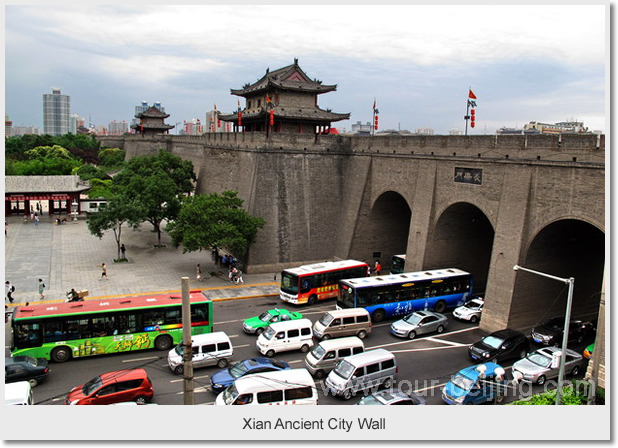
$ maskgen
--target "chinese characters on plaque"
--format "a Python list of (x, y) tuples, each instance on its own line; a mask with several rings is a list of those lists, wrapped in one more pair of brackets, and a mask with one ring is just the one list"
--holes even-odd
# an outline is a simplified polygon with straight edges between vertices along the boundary
[(478, 185), (482, 185), (482, 169), (466, 168), (455, 167), (455, 172), (454, 181), (460, 183), (466, 183)]

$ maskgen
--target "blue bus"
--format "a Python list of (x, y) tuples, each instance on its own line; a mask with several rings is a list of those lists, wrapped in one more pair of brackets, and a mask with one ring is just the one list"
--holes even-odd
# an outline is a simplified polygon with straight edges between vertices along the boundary
[(447, 308), (453, 308), (464, 304), (472, 294), (473, 279), (470, 273), (454, 268), (442, 269), (383, 276), (348, 279), (339, 281), (339, 293), (337, 303), (338, 308), (354, 308), (358, 307), (367, 309), (375, 323), (387, 318), (405, 315), (420, 309), (432, 309), (440, 313), (444, 312)]

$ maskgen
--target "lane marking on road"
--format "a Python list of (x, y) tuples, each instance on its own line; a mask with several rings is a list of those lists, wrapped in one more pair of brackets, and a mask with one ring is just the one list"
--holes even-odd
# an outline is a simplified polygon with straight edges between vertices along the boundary
[(448, 383), (441, 383), (436, 385), (427, 387), (420, 389), (414, 390), (415, 393), (419, 393), (428, 390), (444, 386)]
[(250, 344), (246, 344), (242, 345), (237, 345), (232, 348), (236, 349), (246, 347), (248, 347), (252, 345)]
[(414, 352), (425, 351), (440, 350), (444, 349), (463, 348), (467, 348), (467, 346), (463, 345), (461, 346), (449, 346), (437, 347), (418, 349), (396, 350), (391, 350), (391, 353), (401, 353)]
[(457, 347), (461, 347), (463, 346), (467, 347), (471, 344), (466, 344), (450, 341), (448, 341), (437, 339), (433, 337), (429, 337), (424, 339), (427, 340), (434, 342), (439, 342), (452, 345)]
[(228, 335), (229, 338), (234, 338), (239, 337), (239, 334), (236, 334), (232, 335)]
[[(370, 347), (366, 347), (367, 350), (372, 349), (386, 347), (395, 346), (409, 343), (413, 343), (419, 341), (424, 341), (430, 339), (435, 339), (433, 338), (421, 338), (396, 342), (385, 344)], [(479, 327), (473, 327), (471, 328), (463, 329), (447, 333), (443, 333), (440, 337), (448, 336), (451, 335), (463, 332), (465, 332), (477, 329)], [(451, 341), (444, 341), (437, 339), (435, 342), (449, 343)]]
[[(194, 380), (200, 379), (204, 379), (209, 378), (209, 375), (204, 375), (202, 376), (194, 376)], [(184, 378), (179, 378), (181, 379), (176, 379), (170, 380), (170, 383), (174, 383), (184, 381)]]
[(304, 359), (299, 359), (301, 360), (296, 360), (288, 361), (288, 364), (300, 363), (304, 362)]
[(131, 362), (139, 362), (147, 360), (156, 359), (160, 358), (156, 356), (152, 356), (154, 357), (150, 357), (131, 359), (121, 361), (124, 363)]

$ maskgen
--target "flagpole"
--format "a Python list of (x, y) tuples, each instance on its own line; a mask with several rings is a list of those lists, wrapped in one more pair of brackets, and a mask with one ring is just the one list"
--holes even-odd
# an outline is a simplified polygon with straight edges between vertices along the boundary
[(371, 128), (372, 132), (371, 135), (374, 136), (375, 136), (375, 115), (376, 103), (376, 99), (374, 98), (373, 112), (372, 115)]

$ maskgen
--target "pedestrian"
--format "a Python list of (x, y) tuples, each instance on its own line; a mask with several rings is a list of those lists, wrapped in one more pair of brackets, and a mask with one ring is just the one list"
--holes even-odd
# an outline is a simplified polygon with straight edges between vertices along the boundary
[(7, 281), (5, 282), (6, 292), (6, 298), (10, 301), (8, 302), (13, 303), (14, 299), (12, 295), (14, 293), (15, 289), (15, 287), (9, 282), (11, 281)]
[(8, 236), (8, 221), (5, 221), (5, 237)]
[(39, 222), (39, 216), (37, 215), (35, 215), (35, 226), (38, 226)]
[(376, 276), (379, 276), (381, 273), (381, 265), (379, 261), (380, 260), (376, 260), (375, 265), (375, 272)]
[(202, 273), (200, 264), (198, 263), (196, 266), (196, 278), (198, 282), (201, 282), (202, 278)]
[(108, 279), (106, 268), (106, 267), (105, 263), (101, 263), (103, 264), (99, 265), (102, 269), (100, 280), (104, 278), (107, 279)]
[(46, 286), (41, 278), (39, 278), (38, 281), (38, 292), (40, 296), (40, 300), (43, 300), (45, 297), (44, 290), (46, 287)]
[(122, 244), (120, 248), (122, 257), (122, 259), (126, 260), (126, 254), (125, 256), (126, 249), (124, 244)]

